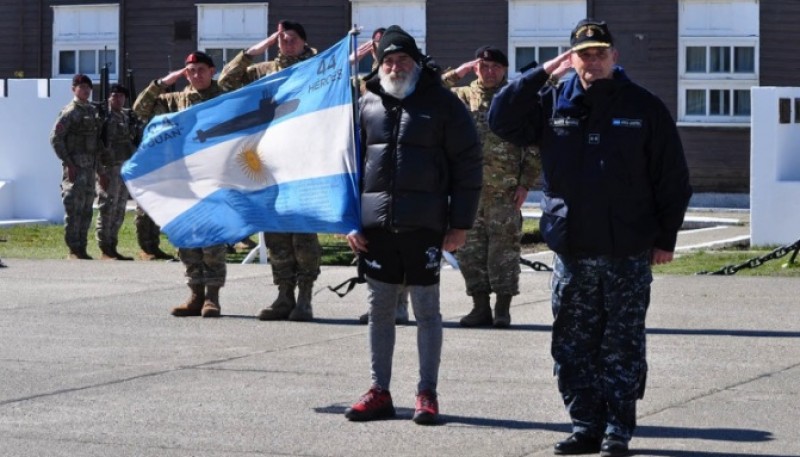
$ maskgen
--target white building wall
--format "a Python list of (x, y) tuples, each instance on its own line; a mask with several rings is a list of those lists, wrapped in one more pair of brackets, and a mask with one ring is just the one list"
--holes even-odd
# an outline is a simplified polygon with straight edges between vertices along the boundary
[(0, 221), (12, 222), (20, 220), (44, 220), (56, 223), (62, 222), (64, 213), (60, 195), (61, 165), (49, 142), (49, 135), (59, 111), (72, 99), (71, 80), (12, 79), (7, 81), (6, 93), (0, 93)]
[[(800, 87), (753, 87), (751, 91), (752, 106), (751, 127), (751, 244), (757, 246), (790, 244), (800, 239), (800, 112), (797, 112), (800, 101)], [(780, 123), (780, 99), (788, 100), (789, 112), (789, 123)]]

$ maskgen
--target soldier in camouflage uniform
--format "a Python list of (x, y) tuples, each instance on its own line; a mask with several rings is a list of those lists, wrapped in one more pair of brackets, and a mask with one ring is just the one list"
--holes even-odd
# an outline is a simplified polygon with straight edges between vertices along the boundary
[[(196, 51), (186, 57), (184, 68), (172, 72), (163, 78), (152, 82), (138, 97), (133, 107), (134, 111), (143, 122), (149, 122), (155, 115), (180, 111), (218, 96), (225, 91), (212, 78), (215, 71), (213, 60), (204, 52)], [(171, 314), (179, 317), (186, 316), (219, 317), (221, 313), (219, 298), (219, 289), (224, 286), (226, 275), (226, 246), (221, 244), (200, 248), (182, 248), (178, 250), (180, 259), (186, 268), (185, 274), (191, 293), (189, 299), (184, 303), (172, 309)], [(184, 77), (190, 82), (182, 92), (165, 93), (165, 89)]]
[[(314, 282), (319, 274), (322, 251), (317, 234), (297, 233), (264, 233), (265, 241), (268, 248), (274, 283), (278, 285), (278, 297), (270, 306), (262, 310), (257, 317), (261, 320), (279, 320), (308, 321), (313, 319), (311, 300)], [(317, 51), (307, 45), (305, 31), (302, 25), (296, 22), (284, 20), (279, 22), (277, 31), (262, 41), (241, 52), (225, 67), (219, 81), (220, 86), (228, 90), (237, 89), (264, 76), (278, 72), (296, 63), (316, 55)], [(253, 56), (263, 55), (267, 49), (278, 43), (279, 52), (275, 60), (253, 64)], [(295, 299), (295, 286), (299, 289)]]
[(137, 241), (141, 250), (138, 257), (142, 260), (176, 260), (173, 256), (160, 249), (161, 234), (160, 228), (139, 205), (136, 205), (134, 223), (136, 230)]
[(56, 154), (63, 164), (62, 199), (65, 209), (65, 241), (69, 249), (69, 259), (92, 260), (86, 251), (88, 234), (93, 214), (92, 208), (95, 195), (96, 169), (101, 149), (99, 138), (100, 120), (96, 109), (89, 100), (93, 86), (90, 78), (82, 74), (75, 74), (72, 83), (73, 99), (59, 114), (50, 136), (50, 141)]
[[(627, 456), (636, 423), (637, 400), (643, 397), (647, 372), (645, 320), (650, 301), (651, 265), (670, 263), (691, 192), (688, 168), (675, 122), (662, 100), (632, 81), (617, 64), (618, 54), (606, 23), (585, 18), (571, 31), (570, 50), (521, 75), (495, 95), (487, 117), (491, 129), (501, 137), (516, 144), (539, 144), (544, 167), (541, 227), (543, 239), (557, 255), (553, 273), (552, 296), (553, 325), (551, 353), (554, 359), (559, 391), (572, 423), (572, 435), (554, 445), (555, 455), (598, 453), (603, 457)], [(547, 85), (548, 78), (562, 76), (571, 68), (574, 72), (558, 85)]]
[[(522, 148), (502, 140), (489, 130), (485, 117), (494, 94), (507, 83), (506, 76), (508, 62), (504, 53), (497, 48), (485, 46), (476, 50), (476, 59), (442, 75), (446, 85), (453, 85), (469, 72), (474, 71), (478, 78), (468, 86), (452, 88), (458, 97), (465, 103), (471, 112), (482, 141), (483, 155), (483, 184), (477, 217), (472, 229), (468, 231), (466, 244), (457, 252), (457, 260), (466, 284), (466, 293), (472, 297), (473, 307), (470, 313), (461, 319), (460, 324), (466, 327), (493, 325), (499, 328), (509, 327), (511, 318), (509, 310), (512, 297), (519, 293), (521, 222), (520, 208), (540, 171), (538, 152), (535, 148)], [(490, 303), (490, 293), (496, 294), (494, 319)]]
[(130, 114), (123, 111), (123, 107), (129, 95), (129, 91), (124, 87), (118, 84), (113, 84), (110, 89), (107, 114), (103, 122), (101, 133), (101, 139), (104, 147), (100, 159), (100, 165), (97, 172), (98, 182), (98, 205), (99, 213), (96, 226), (96, 235), (103, 259), (112, 260), (133, 260), (133, 258), (121, 255), (117, 250), (118, 234), (124, 219), (127, 202), (129, 195), (120, 174), (122, 163), (131, 157), (135, 149), (133, 142), (135, 133), (131, 128)]

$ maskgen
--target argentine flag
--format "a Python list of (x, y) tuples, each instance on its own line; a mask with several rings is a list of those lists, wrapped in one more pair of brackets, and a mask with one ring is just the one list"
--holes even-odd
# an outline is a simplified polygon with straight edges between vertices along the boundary
[(347, 233), (360, 225), (355, 139), (348, 37), (316, 56), (234, 91), (179, 112), (154, 117), (147, 126), (140, 148), (123, 167), (122, 175), (132, 196), (178, 247), (200, 247), (223, 243), (233, 243), (255, 232)]

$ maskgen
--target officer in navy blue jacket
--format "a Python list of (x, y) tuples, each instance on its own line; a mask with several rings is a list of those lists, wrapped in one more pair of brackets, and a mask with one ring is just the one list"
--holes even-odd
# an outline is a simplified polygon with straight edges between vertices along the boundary
[[(509, 83), (493, 100), (488, 117), (489, 126), (497, 135), (520, 146), (539, 145), (543, 169), (543, 188), (541, 232), (549, 247), (556, 252), (552, 302), (554, 317), (552, 347), (559, 389), (573, 425), (573, 435), (555, 445), (555, 454), (574, 454), (600, 451), (605, 456), (625, 455), (636, 424), (636, 401), (643, 396), (647, 367), (645, 356), (645, 317), (650, 298), (651, 265), (671, 262), (677, 237), (691, 193), (688, 169), (675, 122), (661, 100), (630, 80), (617, 64), (618, 54), (606, 23), (585, 18), (571, 32), (571, 49)], [(573, 73), (558, 84), (553, 81), (572, 69)]]

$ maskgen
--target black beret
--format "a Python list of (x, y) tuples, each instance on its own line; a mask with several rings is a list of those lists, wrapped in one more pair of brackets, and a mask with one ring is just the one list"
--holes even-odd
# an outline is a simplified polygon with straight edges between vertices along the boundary
[(378, 62), (381, 63), (386, 55), (397, 52), (403, 52), (409, 55), (415, 62), (420, 62), (423, 56), (418, 47), (413, 37), (406, 32), (400, 26), (394, 25), (390, 25), (384, 33), (378, 45), (376, 52)]
[(495, 62), (507, 68), (509, 64), (506, 55), (499, 49), (495, 47), (489, 45), (478, 48), (475, 53), (475, 57), (482, 60)]
[(202, 63), (207, 65), (210, 67), (215, 67), (214, 63), (211, 57), (205, 53), (201, 51), (194, 51), (187, 56), (185, 60), (186, 65), (193, 63)]
[(603, 47), (607, 48), (613, 46), (613, 38), (605, 22), (587, 18), (580, 21), (573, 30), (570, 36), (570, 45), (572, 51), (577, 51), (588, 48), (595, 47)]
[(93, 88), (93, 84), (91, 79), (87, 76), (83, 74), (75, 74), (72, 80), (72, 87), (76, 87), (80, 85), (81, 84), (86, 84), (91, 88)]
[(282, 20), (278, 23), (283, 27), (284, 31), (291, 30), (297, 33), (303, 41), (307, 41), (306, 33), (303, 26), (298, 22), (291, 21), (287, 20)]
[(119, 84), (112, 84), (110, 87), (109, 94), (120, 93), (126, 97), (130, 97), (130, 94), (128, 89), (123, 86)]

